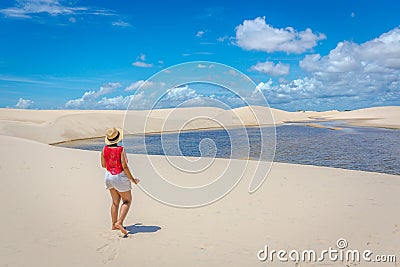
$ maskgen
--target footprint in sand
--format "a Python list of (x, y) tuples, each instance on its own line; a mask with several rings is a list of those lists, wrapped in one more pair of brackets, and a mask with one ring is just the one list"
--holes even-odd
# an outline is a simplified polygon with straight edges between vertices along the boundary
[(400, 233), (399, 225), (397, 224), (394, 225), (394, 229), (393, 233), (396, 234)]
[(119, 253), (119, 239), (117, 236), (113, 235), (109, 235), (103, 234), (102, 237), (106, 240), (105, 244), (97, 248), (96, 251), (101, 254), (102, 254), (103, 258), (103, 263), (106, 263), (114, 260), (118, 257)]

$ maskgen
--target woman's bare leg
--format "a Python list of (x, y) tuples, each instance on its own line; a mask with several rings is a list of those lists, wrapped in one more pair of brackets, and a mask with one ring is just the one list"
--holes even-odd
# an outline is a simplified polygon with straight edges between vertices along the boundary
[(118, 228), (123, 234), (127, 234), (128, 233), (127, 230), (124, 229), (123, 224), (129, 210), (132, 201), (132, 197), (130, 189), (129, 191), (123, 192), (118, 192), (122, 199), (122, 204), (120, 208), (119, 215), (119, 217), (116, 223), (114, 224), (116, 228)]
[(119, 206), (121, 199), (121, 197), (116, 189), (112, 188), (111, 187), (110, 192), (112, 199), (111, 212), (112, 226), (112, 230), (116, 230), (119, 228), (115, 227), (115, 223), (117, 222), (118, 218), (118, 212)]

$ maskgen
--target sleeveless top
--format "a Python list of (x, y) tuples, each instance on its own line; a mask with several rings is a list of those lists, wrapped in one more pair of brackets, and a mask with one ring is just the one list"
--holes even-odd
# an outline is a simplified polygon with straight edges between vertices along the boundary
[(121, 161), (121, 155), (123, 148), (122, 146), (115, 147), (111, 147), (105, 146), (103, 150), (103, 154), (106, 164), (106, 168), (112, 175), (116, 175), (122, 172), (123, 170), (122, 164)]

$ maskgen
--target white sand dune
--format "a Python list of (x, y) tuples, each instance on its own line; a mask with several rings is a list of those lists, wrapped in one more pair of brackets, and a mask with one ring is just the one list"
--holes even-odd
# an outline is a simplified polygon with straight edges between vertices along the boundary
[(320, 120), (344, 120), (353, 125), (364, 126), (382, 127), (400, 129), (400, 107), (381, 107), (364, 109), (346, 112), (331, 111), (323, 112), (289, 112), (275, 109), (271, 109), (272, 116), (264, 116), (270, 112), (264, 107), (246, 107), (228, 110), (200, 107), (196, 108), (166, 109), (150, 111), (131, 111), (127, 113), (127, 119), (130, 123), (124, 124), (125, 111), (97, 110), (72, 111), (50, 110), (32, 110), (0, 109), (0, 134), (24, 138), (50, 144), (70, 140), (89, 138), (102, 136), (107, 128), (112, 126), (123, 127), (126, 133), (135, 133), (186, 130), (204, 128), (217, 128), (223, 125), (227, 127), (266, 125), (278, 124), (293, 122), (312, 122)]
[[(120, 238), (117, 232), (110, 230), (109, 206), (111, 201), (103, 183), (104, 170), (99, 166), (100, 153), (50, 146), (46, 144), (72, 139), (102, 136), (105, 128), (112, 126), (123, 126), (123, 111), (33, 111), (0, 109), (0, 175), (2, 183), (0, 190), (2, 220), (0, 224), (1, 233), (0, 256), (2, 266), (231, 266), (319, 266), (323, 264), (331, 266), (398, 266), (394, 264), (329, 262), (317, 263), (281, 263), (277, 261), (262, 263), (257, 259), (257, 252), (266, 245), (271, 249), (301, 250), (312, 249), (319, 251), (335, 247), (336, 240), (343, 237), (347, 240), (350, 249), (370, 250), (377, 254), (396, 255), (399, 261), (400, 235), (400, 217), (399, 208), (400, 176), (321, 167), (274, 163), (266, 181), (258, 191), (251, 195), (247, 191), (256, 162), (251, 160), (242, 180), (232, 192), (212, 205), (194, 209), (183, 209), (171, 207), (155, 201), (137, 187), (133, 189), (134, 203), (125, 222), (132, 234), (126, 239)], [(329, 112), (325, 113), (272, 111), (278, 124), (290, 121), (314, 121), (313, 117), (332, 119), (342, 118), (356, 120), (360, 123), (383, 127), (399, 127), (398, 107), (384, 107), (350, 112)], [(145, 155), (129, 155), (130, 163), (134, 175), (143, 181), (154, 178), (156, 174)], [(166, 158), (162, 156), (151, 156), (159, 168), (165, 170), (167, 176), (176, 182), (186, 182), (191, 185), (198, 184), (172, 171)], [(203, 177), (211, 177), (226, 164), (226, 159), (216, 159), (213, 166)], [(160, 111), (151, 118), (155, 131), (163, 121), (167, 111)], [(233, 117), (223, 110), (207, 110), (208, 114), (229, 121)], [(188, 113), (178, 113), (176, 117), (177, 125), (186, 120)], [(243, 117), (249, 110), (242, 109), (235, 111)], [(243, 161), (234, 159), (231, 164), (241, 166)], [(252, 122), (251, 115), (247, 122)]]
[(400, 106), (392, 106), (390, 107), (376, 107), (363, 109), (344, 112), (337, 112), (333, 114), (329, 114), (315, 115), (316, 118), (322, 118), (328, 120), (344, 120), (353, 125), (358, 126), (381, 127), (385, 128), (400, 129)]
[[(346, 238), (351, 248), (363, 250), (368, 249), (381, 254), (398, 254), (400, 245), (400, 218), (399, 208), (400, 176), (319, 167), (274, 163), (270, 175), (260, 190), (251, 195), (247, 193), (251, 170), (256, 162), (250, 162), (249, 169), (237, 187), (223, 199), (211, 205), (194, 209), (181, 209), (163, 205), (147, 196), (137, 186), (133, 189), (134, 203), (125, 224), (135, 233), (123, 240), (115, 231), (110, 231), (109, 212), (110, 198), (103, 184), (103, 171), (99, 165), (99, 153), (55, 147), (19, 138), (0, 136), (0, 143), (3, 148), (0, 158), (0, 171), (2, 179), (1, 195), (1, 243), (0, 256), (3, 266), (100, 266), (104, 264), (108, 266), (228, 266), (260, 266), (256, 253), (266, 245), (273, 249), (310, 249), (321, 250), (334, 247), (337, 238)], [(144, 155), (130, 155), (130, 162), (136, 176), (144, 180), (153, 173), (142, 163), (147, 161)], [(152, 156), (157, 158), (160, 166), (168, 164), (164, 157)], [(223, 160), (216, 160), (215, 164), (221, 165)], [(274, 262), (269, 266), (279, 266), (279, 262)], [(331, 266), (344, 266), (342, 262)]]

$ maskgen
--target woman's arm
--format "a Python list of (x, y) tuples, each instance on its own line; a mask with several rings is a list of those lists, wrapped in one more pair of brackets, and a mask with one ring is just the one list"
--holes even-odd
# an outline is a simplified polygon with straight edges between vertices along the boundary
[(104, 168), (106, 168), (106, 162), (105, 162), (103, 150), (102, 149), (101, 158), (101, 166)]
[(127, 157), (124, 149), (123, 148), (121, 155), (121, 161), (123, 169), (125, 173), (128, 177), (133, 183), (137, 184), (139, 183), (139, 179), (135, 179), (131, 173), (129, 168), (127, 164)]

